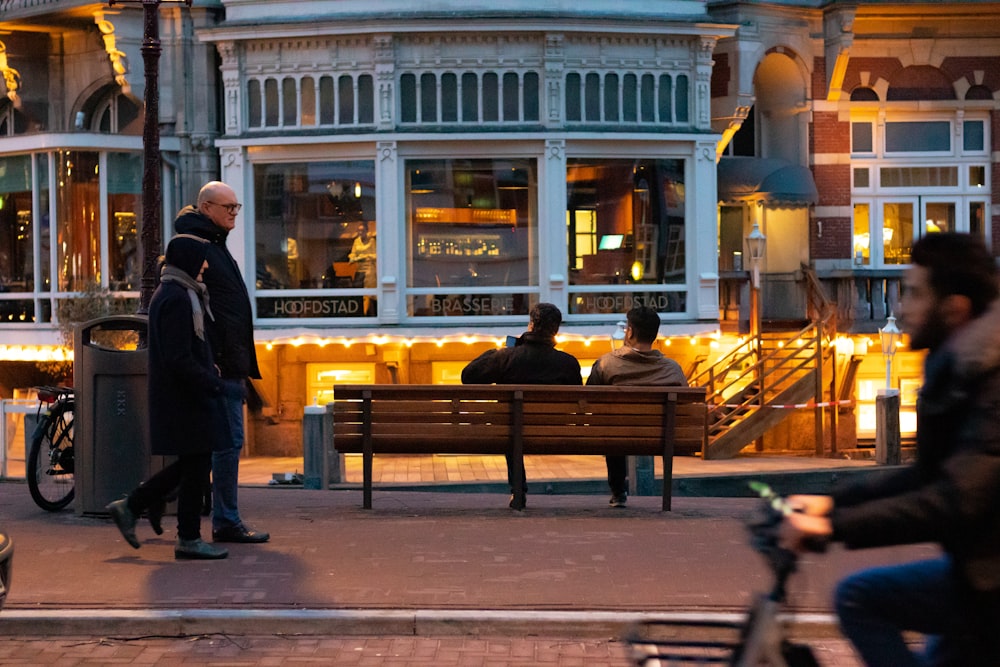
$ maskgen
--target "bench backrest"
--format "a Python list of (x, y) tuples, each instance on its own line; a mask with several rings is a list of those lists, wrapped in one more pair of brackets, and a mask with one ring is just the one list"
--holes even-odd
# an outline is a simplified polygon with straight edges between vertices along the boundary
[(513, 434), (520, 432), (524, 454), (601, 454), (660, 455), (663, 451), (663, 433), (673, 424), (675, 454), (702, 453), (707, 442), (705, 388), (535, 385), (336, 385), (333, 393), (334, 448), (341, 453), (362, 453), (367, 424), (375, 453), (415, 453), (502, 454), (508, 452)]

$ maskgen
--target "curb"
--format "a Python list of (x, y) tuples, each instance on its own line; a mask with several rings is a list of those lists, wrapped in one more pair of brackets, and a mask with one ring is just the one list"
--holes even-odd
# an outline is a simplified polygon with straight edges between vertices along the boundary
[[(101, 609), (7, 610), (0, 612), (0, 636), (55, 636), (178, 637), (214, 634), (241, 635), (301, 635), (490, 636), (624, 637), (637, 622), (662, 621), (678, 623), (676, 638), (699, 635), (697, 624), (739, 624), (746, 614), (733, 612), (687, 612), (669, 613), (590, 611), (579, 612), (557, 611), (355, 609), (351, 610), (197, 609), (156, 610)], [(790, 637), (805, 639), (840, 638), (836, 620), (831, 614), (802, 613), (780, 615)]]

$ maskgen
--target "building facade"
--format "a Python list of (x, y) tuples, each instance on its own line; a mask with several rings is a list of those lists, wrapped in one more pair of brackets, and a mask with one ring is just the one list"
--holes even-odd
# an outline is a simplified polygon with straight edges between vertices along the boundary
[[(264, 377), (257, 385), (256, 438), (262, 453), (295, 453), (304, 406), (322, 401), (335, 381), (454, 382), (466, 361), (524, 327), (532, 303), (552, 301), (565, 313), (561, 344), (586, 366), (609, 349), (608, 336), (632, 304), (649, 304), (661, 312), (666, 351), (690, 370), (726, 346), (725, 332), (747, 320), (745, 238), (755, 222), (768, 238), (762, 302), (765, 320), (797, 322), (810, 314), (809, 271), (835, 302), (842, 331), (873, 332), (892, 309), (911, 242), (933, 228), (972, 231), (997, 247), (1000, 210), (995, 204), (1000, 64), (1000, 7), (990, 2), (924, 2), (585, 0), (546, 7), (527, 2), (404, 2), (195, 0), (193, 6), (161, 5), (160, 126), (163, 153), (163, 237), (169, 238), (173, 214), (213, 177), (231, 184), (244, 206), (228, 244), (248, 280)], [(124, 297), (137, 297), (142, 107), (142, 8), (65, 0), (0, 0), (0, 346), (9, 359), (26, 346), (58, 348), (59, 303), (93, 284)]]

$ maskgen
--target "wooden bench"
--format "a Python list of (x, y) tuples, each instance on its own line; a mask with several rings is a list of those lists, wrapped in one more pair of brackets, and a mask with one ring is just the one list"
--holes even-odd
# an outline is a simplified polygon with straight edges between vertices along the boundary
[(530, 385), (335, 385), (333, 405), (333, 447), (339, 453), (362, 453), (363, 459), (364, 508), (371, 509), (373, 455), (377, 454), (441, 454), (512, 455), (517, 494), (521, 485), (524, 455), (624, 455), (661, 456), (663, 460), (663, 511), (670, 511), (673, 455), (703, 453), (707, 437), (706, 389), (702, 388), (667, 387)]

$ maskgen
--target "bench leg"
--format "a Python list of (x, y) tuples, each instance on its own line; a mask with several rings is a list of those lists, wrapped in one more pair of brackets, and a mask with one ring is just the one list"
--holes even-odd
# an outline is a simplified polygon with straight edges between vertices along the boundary
[(363, 454), (363, 509), (372, 509), (372, 488), (373, 466), (373, 451), (365, 451)]
[(671, 511), (672, 485), (672, 470), (673, 456), (663, 456), (663, 488), (662, 511)]

